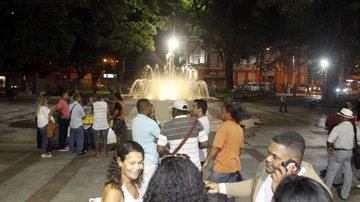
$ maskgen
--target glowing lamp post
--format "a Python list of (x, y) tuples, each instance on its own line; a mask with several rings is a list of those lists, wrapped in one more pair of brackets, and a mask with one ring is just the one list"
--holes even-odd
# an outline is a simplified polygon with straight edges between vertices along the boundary
[(175, 72), (174, 57), (175, 57), (174, 52), (174, 51), (178, 46), (178, 42), (176, 38), (170, 38), (170, 40), (168, 42), (169, 50), (167, 54), (166, 55), (167, 63), (165, 69), (166, 69), (164, 73), (170, 77), (174, 76)]
[(173, 53), (173, 52), (178, 46), (178, 42), (176, 38), (171, 38), (168, 42), (169, 49), (169, 53)]
[[(324, 58), (320, 59), (320, 67), (321, 67), (324, 72), (325, 70), (325, 79), (327, 79), (327, 70), (329, 66), (329, 64), (330, 64), (328, 60)], [(325, 93), (327, 86), (326, 87), (326, 82), (323, 81), (322, 84), (323, 82), (324, 89), (323, 87)]]
[(321, 59), (320, 61), (320, 65), (323, 70), (326, 70), (329, 66), (329, 61), (326, 59)]

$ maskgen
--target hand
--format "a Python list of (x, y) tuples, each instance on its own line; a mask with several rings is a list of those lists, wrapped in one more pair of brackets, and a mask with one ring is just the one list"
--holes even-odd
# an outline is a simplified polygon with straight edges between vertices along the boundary
[(333, 147), (329, 147), (327, 148), (327, 152), (329, 155), (333, 155), (333, 151), (334, 151)]
[(202, 166), (202, 169), (205, 169), (208, 165), (209, 162), (206, 160), (205, 160)]
[(208, 189), (208, 193), (212, 194), (216, 194), (219, 193), (219, 184), (215, 182), (209, 181), (204, 181), (205, 185), (205, 189), (206, 188)]
[(280, 183), (285, 177), (290, 175), (292, 174), (292, 170), (296, 168), (295, 167), (293, 164), (288, 170), (285, 167), (281, 166), (280, 167), (280, 168), (274, 171), (271, 175), (272, 179), (273, 179), (272, 186), (272, 190), (274, 193), (277, 187)]

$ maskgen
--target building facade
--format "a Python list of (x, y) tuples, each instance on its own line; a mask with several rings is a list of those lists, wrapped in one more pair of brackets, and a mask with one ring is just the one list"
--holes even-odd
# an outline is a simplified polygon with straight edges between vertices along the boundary
[[(256, 56), (250, 56), (238, 63), (234, 63), (233, 68), (233, 73), (234, 87), (244, 85), (250, 82), (260, 84), (269, 83), (278, 86), (285, 84), (294, 84), (298, 86), (303, 85), (308, 85), (308, 68), (301, 58), (297, 58), (293, 55), (289, 60), (289, 65), (280, 62), (274, 63), (273, 61), (282, 54), (279, 51), (265, 50), (262, 57)], [(226, 79), (224, 62), (217, 51), (213, 50), (205, 50), (201, 48), (201, 40), (193, 42), (190, 41), (185, 50), (186, 63), (198, 67), (198, 78), (201, 80), (205, 80), (209, 87), (224, 88), (226, 87)], [(271, 68), (267, 67), (271, 64)]]

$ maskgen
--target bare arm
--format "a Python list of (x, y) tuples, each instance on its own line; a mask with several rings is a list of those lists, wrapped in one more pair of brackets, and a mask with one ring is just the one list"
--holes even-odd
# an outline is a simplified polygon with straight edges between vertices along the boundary
[(119, 110), (117, 109), (116, 108), (112, 116), (111, 115), (111, 119), (114, 119), (114, 117), (117, 117), (119, 113)]
[(125, 201), (122, 193), (119, 189), (111, 188), (111, 184), (107, 184), (104, 188), (102, 196), (102, 202), (123, 202)]
[(213, 146), (212, 145), (210, 152), (209, 152), (207, 157), (205, 161), (204, 160), (203, 168), (206, 168), (210, 160), (214, 158), (220, 150), (221, 149)]
[(157, 145), (157, 150), (160, 155), (164, 155), (170, 153), (167, 151), (165, 146)]
[(208, 148), (208, 144), (209, 146), (208, 141), (204, 141), (206, 142), (201, 142), (199, 143), (199, 147), (200, 149), (207, 148)]

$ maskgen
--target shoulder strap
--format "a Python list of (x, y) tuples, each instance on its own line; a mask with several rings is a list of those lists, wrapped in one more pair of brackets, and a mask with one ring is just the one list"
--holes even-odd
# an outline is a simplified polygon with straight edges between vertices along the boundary
[(195, 119), (192, 125), (192, 126), (187, 134), (182, 141), (178, 146), (172, 153), (174, 155), (178, 152), (188, 139), (192, 133), (196, 125), (197, 121), (197, 119)]
[(74, 108), (77, 104), (74, 104), (70, 111), (70, 118), (71, 120), (72, 112)]

